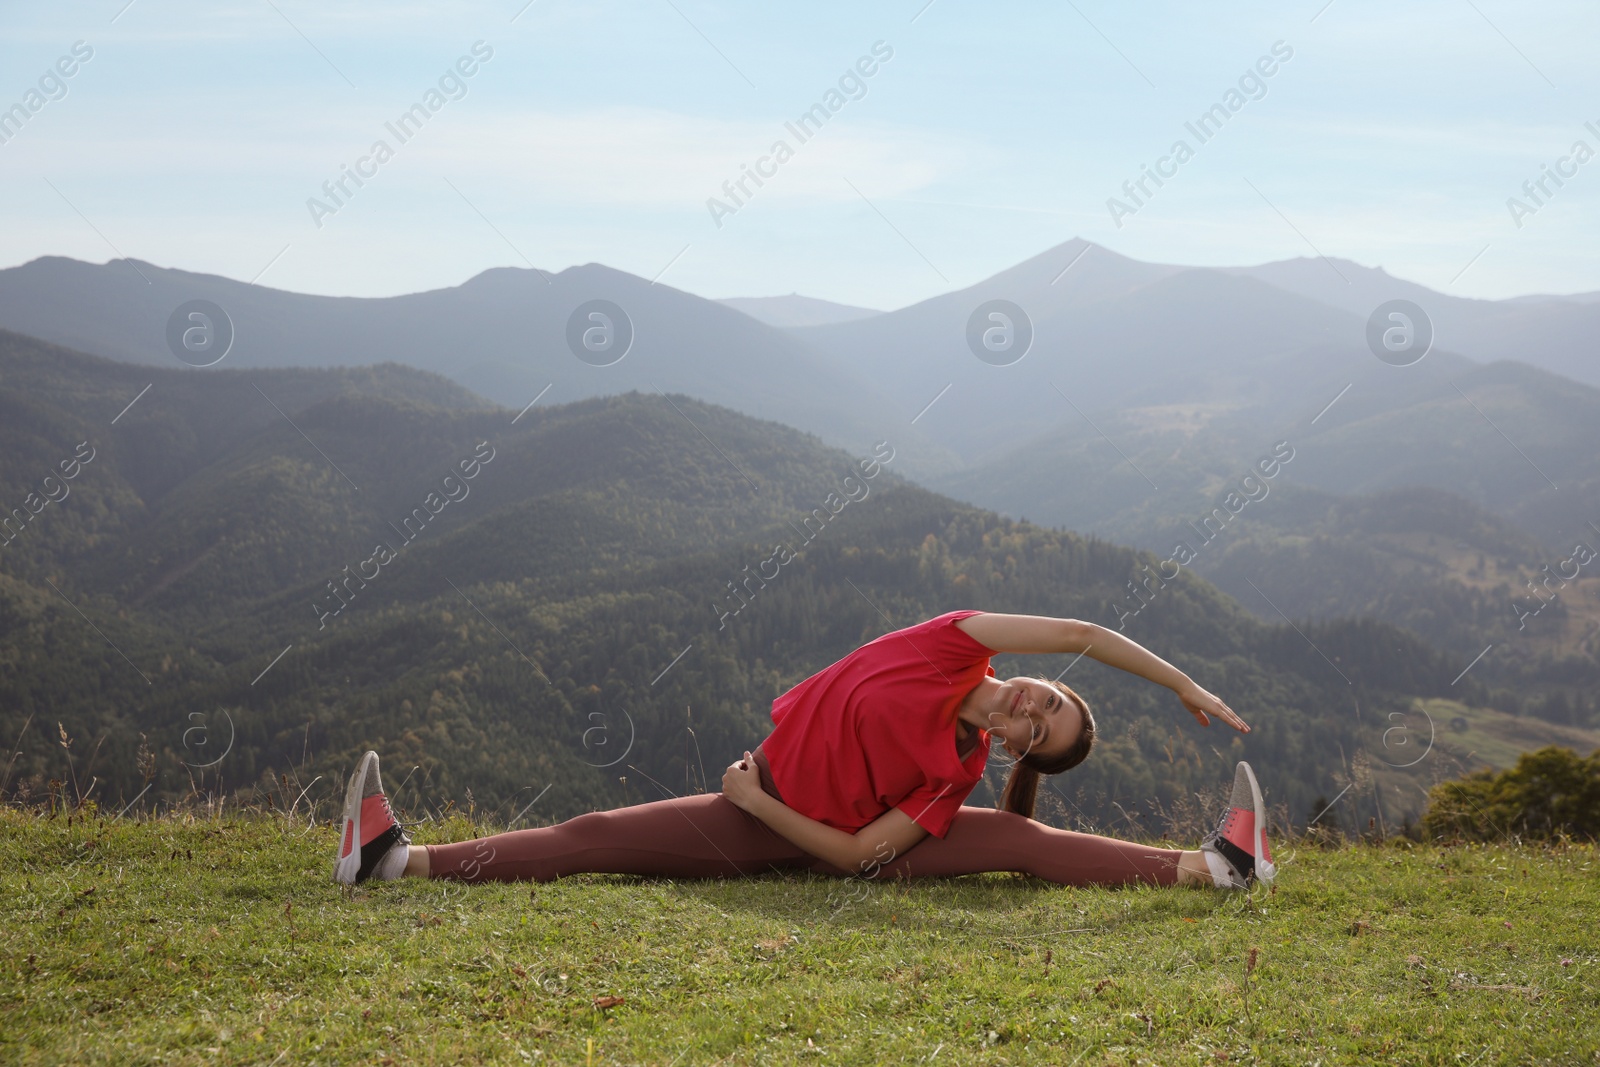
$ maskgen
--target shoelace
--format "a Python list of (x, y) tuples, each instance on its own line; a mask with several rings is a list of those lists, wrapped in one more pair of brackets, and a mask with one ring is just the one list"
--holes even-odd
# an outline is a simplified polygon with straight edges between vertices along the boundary
[[(1213, 844), (1220, 840), (1228, 839), (1227, 835), (1238, 811), (1230, 807), (1220, 818), (1216, 828), (1206, 836), (1204, 843)], [(1231, 860), (1229, 866), (1232, 867)]]
[(401, 820), (394, 812), (387, 794), (379, 794), (382, 800), (383, 807), (385, 812), (394, 824), (400, 827), (404, 831), (407, 827), (420, 825), (428, 820), (419, 820), (408, 822)]

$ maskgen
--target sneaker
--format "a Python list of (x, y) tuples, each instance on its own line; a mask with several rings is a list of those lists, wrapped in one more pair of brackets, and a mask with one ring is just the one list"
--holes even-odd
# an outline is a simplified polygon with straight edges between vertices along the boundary
[(355, 884), (371, 878), (394, 880), (402, 876), (407, 862), (410, 837), (395, 818), (382, 786), (377, 752), (368, 751), (361, 758), (347, 788), (340, 844), (334, 867), (334, 881), (345, 884)]
[(1242, 761), (1238, 763), (1229, 807), (1220, 819), (1217, 829), (1207, 836), (1201, 847), (1218, 887), (1242, 889), (1257, 881), (1264, 885), (1270, 884), (1275, 876), (1275, 867), (1271, 860), (1267, 836), (1267, 819), (1260, 787), (1249, 764)]

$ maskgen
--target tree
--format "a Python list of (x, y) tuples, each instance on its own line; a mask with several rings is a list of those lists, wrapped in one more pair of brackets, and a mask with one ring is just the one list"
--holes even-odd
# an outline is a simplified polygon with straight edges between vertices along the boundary
[(1433, 787), (1422, 825), (1431, 836), (1485, 841), (1505, 839), (1513, 835), (1542, 840), (1562, 835), (1585, 840), (1600, 838), (1600, 749), (1585, 758), (1570, 749), (1552, 746), (1521, 755), (1515, 767), (1501, 772), (1483, 771)]

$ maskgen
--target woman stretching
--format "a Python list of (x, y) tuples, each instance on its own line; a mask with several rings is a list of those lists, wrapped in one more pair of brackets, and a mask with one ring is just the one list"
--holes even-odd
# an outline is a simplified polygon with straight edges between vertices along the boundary
[[(754, 875), (773, 869), (805, 869), (833, 875), (945, 876), (994, 871), (1024, 872), (1064, 885), (1173, 884), (1238, 888), (1273, 879), (1261, 791), (1248, 764), (1238, 763), (1231, 802), (1215, 831), (1193, 852), (1164, 849), (1048, 827), (1031, 819), (1040, 774), (1057, 774), (1081, 763), (1092, 747), (1096, 727), (1087, 705), (1070, 687), (1041, 678), (997, 679), (988, 659), (996, 653), (1081, 653), (1169, 688), (1202, 726), (1215, 717), (1245, 733), (1250, 729), (1228, 706), (1169, 663), (1116, 632), (1078, 620), (957, 611), (878, 637), (775, 699), (772, 734), (725, 772), (722, 793), (682, 797), (578, 816), (564, 823), (445, 845), (412, 846), (383, 793), (376, 752), (365, 753), (349, 783), (334, 878), (346, 884), (408, 875), (459, 880), (548, 880), (575, 873), (620, 873), (684, 878)], [(995, 738), (1015, 760), (998, 811), (961, 804), (982, 777)]]

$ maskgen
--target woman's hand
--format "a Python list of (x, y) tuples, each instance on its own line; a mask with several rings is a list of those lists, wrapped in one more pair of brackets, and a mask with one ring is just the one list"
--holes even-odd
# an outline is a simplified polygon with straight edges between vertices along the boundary
[(1188, 685), (1178, 690), (1179, 699), (1202, 726), (1209, 725), (1212, 716), (1245, 733), (1250, 732), (1250, 727), (1219, 698), (1191, 681)]
[(723, 795), (742, 810), (755, 814), (752, 805), (757, 803), (757, 798), (766, 795), (761, 784), (760, 773), (750, 752), (746, 751), (743, 759), (730, 765), (725, 772), (723, 779)]

